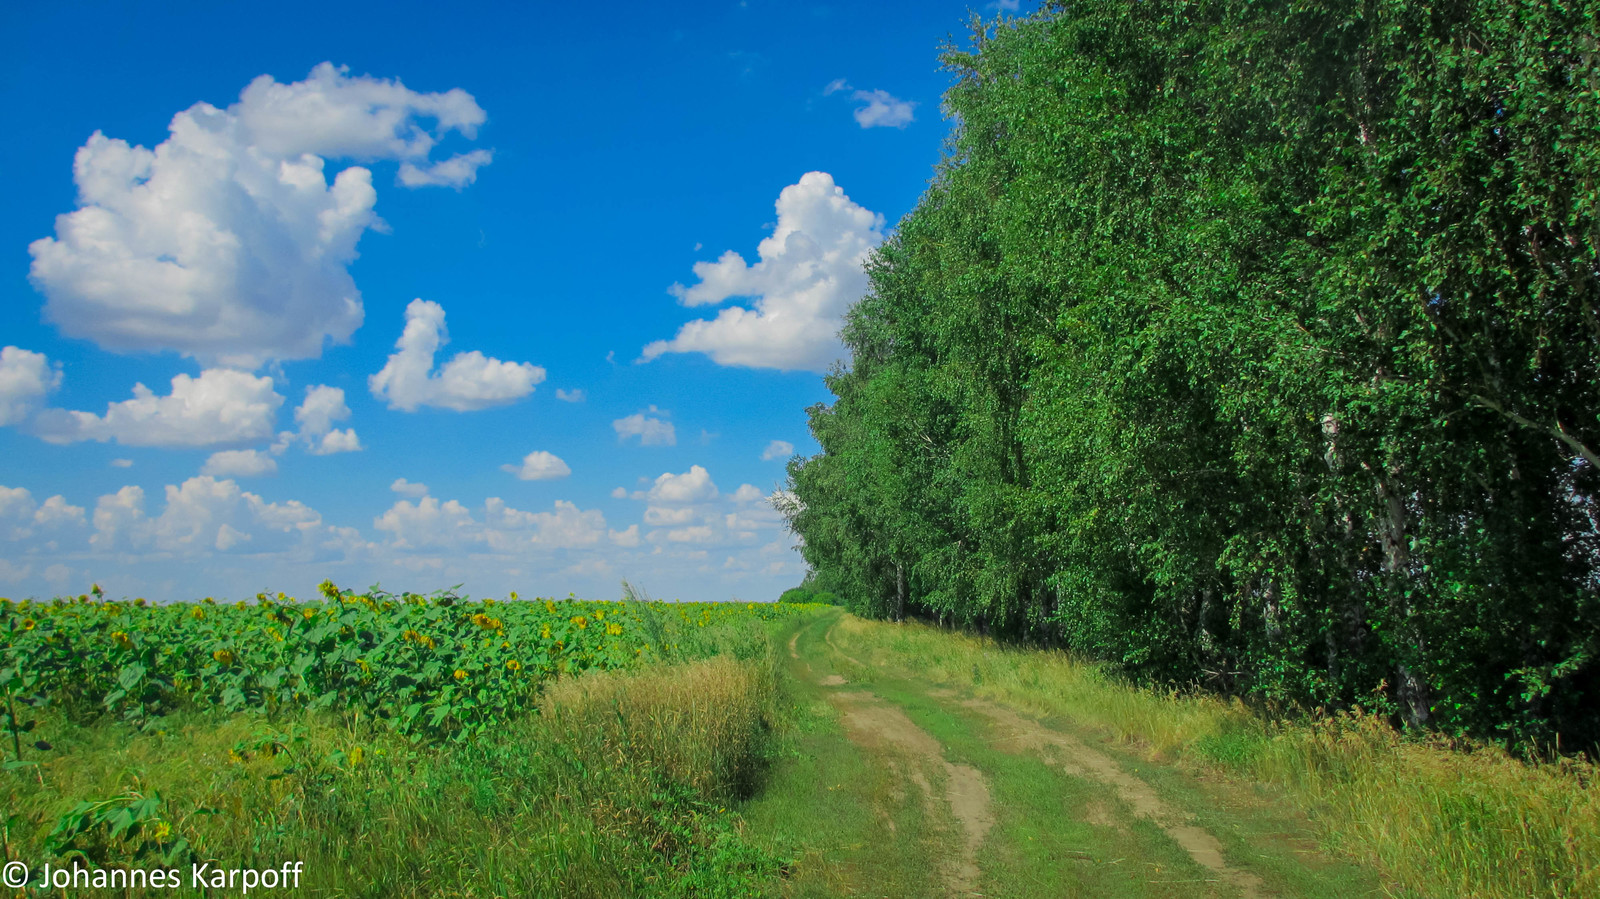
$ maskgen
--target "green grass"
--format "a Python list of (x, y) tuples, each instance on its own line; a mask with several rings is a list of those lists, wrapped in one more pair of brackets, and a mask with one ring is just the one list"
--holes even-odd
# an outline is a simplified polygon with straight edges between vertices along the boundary
[[(1492, 746), (1407, 740), (1375, 718), (1356, 714), (1318, 720), (1272, 720), (1213, 696), (1155, 692), (1133, 688), (1066, 654), (1013, 648), (919, 624), (887, 625), (845, 617), (834, 637), (855, 657), (1001, 701), (1043, 719), (1059, 719), (1093, 729), (1124, 746), (1128, 759), (1151, 763), (1141, 772), (1161, 782), (1163, 764), (1174, 761), (1246, 784), (1259, 783), (1285, 801), (1315, 821), (1323, 843), (1384, 872), (1391, 895), (1459, 899), (1573, 899), (1600, 894), (1600, 786), (1593, 763), (1568, 759), (1557, 763), (1525, 763)], [(1247, 825), (1259, 812), (1247, 808), (1211, 827), (1221, 837)]]
[[(1153, 823), (1134, 816), (1107, 786), (1072, 777), (1028, 752), (1005, 750), (981, 717), (945, 699), (932, 699), (918, 680), (896, 675), (896, 668), (849, 666), (850, 677), (903, 708), (912, 719), (946, 746), (949, 760), (976, 766), (990, 777), (998, 820), (980, 864), (985, 877), (984, 894), (995, 897), (1179, 897), (1205, 894), (1197, 884), (1211, 877)], [(1319, 899), (1364, 895), (1376, 892), (1376, 879), (1355, 865), (1303, 852), (1315, 831), (1304, 817), (1275, 805), (1246, 784), (1198, 781), (1190, 770), (1146, 762), (1126, 748), (1106, 744), (1071, 721), (1058, 718), (1043, 723), (1086, 740), (1096, 750), (1114, 756), (1121, 767), (1155, 787), (1171, 803), (1192, 813), (1193, 823), (1218, 836), (1229, 859), (1248, 861), (1248, 868), (1279, 894)], [(897, 641), (896, 626), (873, 624), (841, 630), (834, 637), (844, 651), (864, 660), (870, 655), (893, 663), (899, 656), (882, 653), (878, 636)], [(977, 693), (969, 683), (958, 685), (963, 692)]]
[[(537, 708), (472, 741), (414, 741), (355, 712), (239, 713), (184, 707), (142, 728), (108, 717), (87, 723), (47, 708), (30, 738), (50, 743), (0, 773), (5, 858), (40, 864), (79, 856), (100, 865), (187, 867), (190, 858), (259, 869), (303, 860), (305, 895), (357, 896), (832, 896), (854, 893), (935, 898), (952, 830), (940, 803), (927, 803), (884, 747), (858, 747), (847, 736), (829, 692), (868, 689), (938, 740), (948, 761), (977, 767), (989, 780), (996, 822), (978, 858), (985, 896), (1209, 896), (1204, 872), (1152, 824), (1131, 814), (1111, 788), (1070, 776), (1043, 757), (1000, 744), (986, 718), (928, 686), (1004, 702), (1107, 753), (1221, 840), (1226, 857), (1260, 876), (1272, 892), (1314, 898), (1373, 894), (1382, 886), (1390, 895), (1429, 897), (1593, 896), (1600, 818), (1591, 766), (1526, 765), (1490, 748), (1461, 749), (1402, 740), (1370, 718), (1275, 723), (1219, 699), (1138, 691), (1062, 654), (1015, 650), (917, 625), (885, 625), (828, 612), (785, 623), (738, 618), (695, 630), (683, 654), (635, 670), (588, 673), (547, 683)], [(829, 649), (824, 636), (836, 622), (835, 641), (865, 669)], [(830, 673), (852, 681), (841, 689), (818, 685)], [(790, 658), (786, 641), (798, 630), (801, 659)]]
[[(227, 867), (275, 868), (286, 861), (304, 861), (304, 894), (346, 896), (750, 896), (775, 890), (785, 860), (748, 839), (734, 806), (758, 787), (768, 767), (776, 709), (771, 656), (748, 651), (748, 634), (733, 635), (746, 659), (727, 653), (699, 661), (668, 662), (632, 672), (592, 673), (551, 683), (541, 708), (472, 743), (418, 744), (350, 715), (300, 713), (270, 723), (257, 713), (224, 717), (189, 709), (142, 733), (114, 720), (77, 728), (60, 719), (43, 722), (53, 747), (34, 765), (1, 773), (6, 811), (5, 854), (37, 866), (78, 856), (98, 866), (149, 867), (166, 862), (187, 871), (189, 859), (214, 859)], [(70, 842), (52, 834), (85, 801), (105, 801), (102, 815), (79, 816)], [(133, 809), (141, 819), (117, 833), (115, 814)]]
[[(794, 629), (790, 628), (777, 640), (786, 674), (780, 681), (780, 699), (785, 725), (777, 740), (777, 760), (762, 792), (741, 808), (750, 836), (770, 851), (793, 861), (784, 895), (801, 899), (828, 899), (847, 894), (856, 883), (871, 882), (887, 897), (938, 897), (927, 848), (934, 835), (918, 795), (906, 790), (897, 775), (845, 737), (836, 711), (825, 699), (822, 691), (782, 647)], [(802, 642), (818, 641), (831, 617), (802, 623)], [(811, 658), (817, 677), (832, 672), (823, 659)]]

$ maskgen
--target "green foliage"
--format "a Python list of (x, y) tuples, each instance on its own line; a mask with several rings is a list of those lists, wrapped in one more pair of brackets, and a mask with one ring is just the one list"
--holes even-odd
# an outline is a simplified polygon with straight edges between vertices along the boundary
[(794, 604), (816, 604), (839, 605), (839, 599), (833, 593), (803, 585), (784, 591), (778, 602)]
[(956, 124), (935, 182), (870, 265), (872, 291), (851, 310), (844, 333), (853, 361), (827, 379), (836, 401), (808, 410), (821, 455), (791, 462), (792, 521), (812, 569), (863, 615), (911, 615), (1069, 646), (1156, 681), (1189, 682), (1307, 706), (1373, 706), (1404, 722), (1521, 743), (1595, 746), (1600, 731), (1600, 417), (1600, 2), (1422, 5), (1394, 0), (1330, 6), (1292, 2), (1076, 0), (998, 24), (975, 23), (972, 46), (944, 54), (955, 81), (945, 99)]
[(157, 861), (166, 866), (187, 862), (193, 854), (188, 842), (163, 815), (163, 801), (159, 793), (153, 790), (146, 792), (131, 789), (109, 799), (79, 802), (61, 816), (44, 842), (45, 849), (61, 859), (82, 859), (96, 866), (134, 861)]
[[(0, 773), (0, 816), (10, 857), (60, 868), (77, 861), (102, 871), (181, 866), (200, 861), (259, 869), (303, 861), (305, 891), (364, 897), (463, 895), (595, 896), (776, 896), (785, 864), (781, 856), (748, 840), (736, 804), (760, 786), (784, 710), (777, 702), (770, 632), (799, 609), (760, 604), (645, 604), (642, 611), (655, 615), (673, 659), (646, 651), (630, 667), (556, 677), (541, 684), (538, 709), (525, 707), (469, 739), (423, 739), (369, 713), (370, 705), (289, 706), (271, 713), (182, 699), (166, 716), (138, 723), (103, 714), (88, 724), (70, 719), (64, 704), (41, 708), (39, 727), (56, 745), (30, 754), (29, 768)], [(486, 609), (505, 622), (550, 614), (542, 602), (465, 604), (467, 616)], [(582, 611), (594, 622), (612, 622), (621, 604), (555, 602), (563, 621)], [(36, 621), (88, 603), (28, 607)], [(157, 607), (150, 613), (182, 615), (195, 607)], [(154, 895), (161, 890), (132, 887), (128, 896)], [(761, 635), (759, 652), (750, 651), (751, 632)]]
[(804, 611), (795, 605), (579, 601), (467, 601), (447, 591), (432, 595), (344, 592), (325, 581), (321, 602), (261, 595), (256, 602), (155, 605), (83, 598), (45, 603), (0, 601), (0, 686), (6, 697), (3, 723), (19, 760), (22, 735), (32, 727), (20, 709), (53, 701), (88, 722), (107, 712), (136, 727), (149, 728), (183, 704), (232, 712), (252, 709), (274, 717), (295, 709), (355, 710), (413, 738), (464, 740), (486, 733), (537, 704), (539, 685), (555, 675), (634, 667), (647, 656), (704, 657), (726, 651), (746, 659), (764, 639), (755, 624)]

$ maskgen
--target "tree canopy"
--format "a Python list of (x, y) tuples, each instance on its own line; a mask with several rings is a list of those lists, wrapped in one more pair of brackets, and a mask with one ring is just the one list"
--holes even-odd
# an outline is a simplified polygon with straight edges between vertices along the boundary
[(1600, 281), (1600, 0), (1492, 2), (1072, 0), (1023, 19), (974, 24), (971, 47), (948, 49), (950, 137), (934, 183), (871, 262), (871, 291), (852, 308), (843, 333), (852, 361), (827, 378), (836, 401), (808, 410), (822, 453), (790, 464), (791, 519), (816, 583), (868, 616), (914, 616), (1060, 645), (1116, 663), (1133, 675), (1321, 707), (1375, 706), (1408, 723), (1506, 740), (1591, 746), (1600, 738)]

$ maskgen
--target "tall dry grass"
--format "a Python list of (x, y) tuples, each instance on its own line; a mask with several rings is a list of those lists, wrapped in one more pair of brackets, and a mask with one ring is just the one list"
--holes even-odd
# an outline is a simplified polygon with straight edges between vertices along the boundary
[(652, 770), (708, 799), (730, 800), (747, 795), (757, 775), (772, 707), (774, 680), (771, 664), (720, 656), (708, 660), (655, 666), (636, 672), (611, 672), (561, 680), (546, 690), (543, 717), (551, 737), (591, 764), (611, 764), (637, 770)]
[(924, 625), (866, 622), (846, 615), (833, 636), (849, 654), (947, 683), (958, 684), (1042, 717), (1062, 716), (1138, 746), (1151, 758), (1177, 758), (1279, 786), (1317, 821), (1330, 845), (1383, 869), (1399, 895), (1460, 899), (1581, 899), (1600, 895), (1600, 769), (1590, 761), (1523, 762), (1498, 747), (1467, 742), (1406, 738), (1375, 717), (1355, 713), (1320, 719), (1268, 719), (1232, 699), (1139, 689), (1106, 675), (1103, 668), (1061, 652), (1018, 649)]

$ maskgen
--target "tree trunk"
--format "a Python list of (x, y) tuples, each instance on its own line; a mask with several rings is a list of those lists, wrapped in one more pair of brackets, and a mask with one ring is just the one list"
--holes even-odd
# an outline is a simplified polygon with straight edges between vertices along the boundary
[[(1379, 494), (1383, 504), (1380, 536), (1384, 557), (1384, 569), (1389, 576), (1395, 612), (1400, 631), (1415, 650), (1418, 660), (1424, 656), (1425, 648), (1422, 637), (1411, 620), (1415, 613), (1409, 593), (1411, 585), (1409, 549), (1405, 535), (1405, 506), (1399, 494), (1380, 478)], [(1426, 682), (1403, 657), (1396, 662), (1395, 695), (1409, 724), (1415, 727), (1426, 727), (1431, 721), (1431, 695)]]
[(901, 563), (896, 562), (896, 603), (895, 622), (903, 621), (905, 613), (907, 586), (904, 568)]

